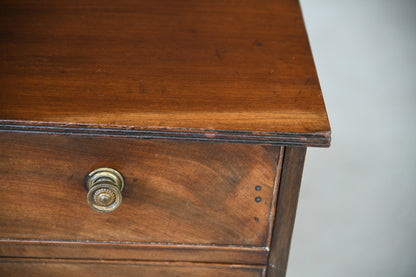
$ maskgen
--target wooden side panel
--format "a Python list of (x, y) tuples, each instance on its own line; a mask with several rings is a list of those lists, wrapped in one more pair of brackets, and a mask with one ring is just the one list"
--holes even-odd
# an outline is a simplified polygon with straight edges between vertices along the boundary
[(155, 277), (171, 277), (188, 276), (211, 277), (215, 276), (228, 277), (261, 277), (265, 267), (257, 266), (225, 265), (219, 264), (201, 264), (179, 263), (126, 262), (90, 261), (44, 260), (18, 259), (0, 259), (0, 275), (12, 277), (28, 276), (35, 277), (72, 277), (76, 276), (91, 277), (128, 277), (132, 276)]
[[(224, 144), (218, 143), (189, 143), (158, 141), (144, 141), (131, 139), (12, 133), (0, 133), (0, 204), (0, 238), (34, 240), (91, 241), (209, 245), (230, 245), (265, 248), (267, 244), (279, 147), (269, 147), (257, 145)], [(85, 176), (91, 171), (100, 167), (111, 167), (120, 171), (125, 176), (126, 186), (120, 208), (108, 215), (93, 211), (86, 202), (86, 190), (83, 185)]]
[(296, 212), (299, 193), (304, 162), (306, 151), (306, 147), (286, 147), (284, 154), (283, 169), (279, 189), (276, 214), (268, 266), (267, 276), (274, 277), (284, 277), (286, 273), (290, 245)]

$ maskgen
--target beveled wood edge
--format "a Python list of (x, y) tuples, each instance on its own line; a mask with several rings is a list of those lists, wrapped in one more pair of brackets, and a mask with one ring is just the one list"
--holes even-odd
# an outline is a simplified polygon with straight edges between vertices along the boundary
[(42, 258), (83, 259), (92, 259), (121, 260), (152, 261), (185, 262), (221, 263), (238, 264), (267, 265), (268, 248), (264, 247), (213, 246), (201, 245), (178, 245), (133, 243), (109, 242), (61, 241), (31, 240), (24, 240), (0, 239), (0, 258), (6, 257), (13, 258), (29, 258), (33, 257)]
[(275, 218), (277, 201), (278, 193), (280, 184), (281, 174), (283, 166), (283, 162), (285, 147), (281, 146), (279, 150), (279, 154), (276, 168), (275, 172), (276, 172), (274, 183), (272, 201), (270, 208), (269, 221), (269, 226), (266, 244), (268, 248), (269, 249), (270, 249), (272, 236), (273, 232)]
[(285, 277), (286, 273), (292, 235), (295, 219), (298, 199), (306, 152), (306, 147), (285, 147), (283, 162), (283, 168), (279, 188), (276, 212), (273, 234), (268, 261), (267, 274), (268, 277)]
[(133, 266), (174, 267), (208, 268), (225, 269), (257, 270), (259, 274), (260, 273), (262, 277), (265, 277), (266, 271), (266, 265), (236, 264), (210, 263), (179, 262), (148, 261), (124, 260), (107, 260), (99, 259), (101, 260), (79, 259), (64, 259), (48, 258), (50, 259), (42, 258), (16, 258), (12, 257), (2, 258), (0, 256), (0, 264), (5, 263), (15, 263), (34, 264), (38, 263), (45, 264), (78, 264), (76, 265), (82, 264), (89, 265), (93, 264), (108, 265)]
[(23, 263), (32, 262), (37, 263), (35, 262), (62, 263), (91, 263), (110, 264), (133, 265), (154, 265), (185, 266), (193, 266), (216, 267), (223, 267), (240, 268), (245, 269), (243, 268), (251, 269), (249, 268), (258, 269), (263, 269), (266, 267), (261, 265), (241, 264), (234, 264), (212, 263), (207, 263), (185, 262), (174, 262), (152, 261), (123, 260), (109, 260), (79, 259), (71, 259), (49, 258), (34, 258), (32, 257), (28, 258), (10, 257), (5, 258), (0, 258), (0, 262), (25, 262)]
[(60, 134), (72, 135), (93, 136), (125, 137), (146, 140), (156, 140), (154, 139), (212, 142), (240, 143), (247, 144), (261, 144), (299, 146), (326, 147), (330, 147), (331, 135), (330, 131), (323, 132), (309, 133), (265, 132), (263, 131), (255, 132), (232, 130), (191, 129), (177, 128), (137, 127), (133, 126), (118, 126), (83, 124), (30, 121), (0, 120), (0, 132), (16, 132), (37, 133)]

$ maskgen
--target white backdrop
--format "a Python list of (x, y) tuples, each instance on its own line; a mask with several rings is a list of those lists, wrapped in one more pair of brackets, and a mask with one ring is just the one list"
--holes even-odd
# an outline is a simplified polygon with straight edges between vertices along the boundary
[(333, 132), (331, 149), (312, 149), (308, 151), (288, 267), (287, 277), (315, 276), (320, 277), (350, 277), (354, 276), (377, 277), (416, 277), (416, 0), (300, 0)]

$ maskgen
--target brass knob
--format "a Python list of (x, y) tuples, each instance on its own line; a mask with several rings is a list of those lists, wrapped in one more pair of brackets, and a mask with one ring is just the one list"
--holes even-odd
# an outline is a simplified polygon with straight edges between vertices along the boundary
[(111, 168), (98, 168), (88, 174), (86, 182), (86, 187), (88, 191), (87, 197), (87, 201), (90, 207), (95, 210), (101, 212), (111, 212), (117, 209), (120, 205), (122, 201), (122, 197), (121, 193), (124, 188), (124, 180), (121, 174), (117, 171)]

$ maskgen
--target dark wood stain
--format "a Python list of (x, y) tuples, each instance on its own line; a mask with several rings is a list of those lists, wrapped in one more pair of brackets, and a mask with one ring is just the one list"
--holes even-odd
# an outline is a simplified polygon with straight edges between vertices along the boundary
[[(40, 134), (2, 133), (0, 137), (0, 181), (9, 185), (1, 187), (0, 237), (13, 239), (103, 241), (116, 241), (157, 243), (235, 245), (259, 247), (267, 247), (267, 235), (277, 159), (280, 147), (264, 147), (257, 145), (242, 145), (210, 143), (159, 142), (95, 137), (91, 138)], [(126, 184), (121, 208), (109, 214), (101, 214), (94, 211), (87, 205), (84, 178), (92, 170), (103, 166), (110, 167), (120, 171), (125, 178)], [(262, 201), (258, 203), (254, 200), (257, 195), (252, 185), (262, 185)], [(257, 217), (261, 220), (254, 225), (253, 217)]]
[(166, 263), (150, 262), (114, 261), (78, 260), (40, 259), (14, 259), (10, 258), (8, 259), (0, 260), (0, 275), (5, 276), (21, 276), (42, 277), (59, 276), (66, 277), (81, 276), (90, 277), (94, 276), (105, 277), (111, 277), (115, 276), (124, 277), (132, 276), (155, 277), (167, 277), (190, 276), (210, 277), (214, 276), (235, 277), (262, 277), (265, 269), (264, 266), (249, 266), (235, 265), (213, 264), (195, 264), (175, 262)]
[(286, 271), (292, 234), (295, 218), (298, 199), (305, 156), (306, 154), (306, 148), (302, 147), (286, 147), (284, 154), (283, 169), (279, 189), (275, 219), (272, 239), (271, 244), (271, 249), (268, 264), (267, 276), (285, 277)]
[[(285, 276), (306, 147), (313, 146), (326, 147), (330, 144), (331, 132), (298, 1), (294, 0), (200, 1), (187, 0), (121, 1), (6, 1), (0, 1), (0, 181), (0, 276), (157, 276)], [(99, 167), (113, 167), (125, 176), (126, 186), (120, 208), (109, 214), (96, 213), (87, 204), (84, 183), (87, 173)]]
[(265, 265), (267, 264), (268, 251), (264, 248), (222, 246), (208, 245), (192, 245), (158, 244), (111, 242), (93, 242), (71, 241), (52, 241), (44, 240), (40, 241), (32, 240), (8, 240), (0, 240), (0, 252), (1, 260), (8, 257), (16, 257), (29, 258), (31, 257), (44, 258), (87, 259), (110, 260), (131, 260), (154, 261), (196, 262), (211, 263)]
[[(228, 141), (244, 142), (239, 132), (260, 137), (268, 137), (268, 141), (291, 144), (294, 138), (296, 144), (322, 146), (329, 146), (330, 129), (298, 2), (291, 0), (258, 2), (254, 1), (140, 1), (122, 0), (115, 2), (89, 1), (53, 1), (46, 4), (30, 1), (0, 1), (2, 23), (0, 29), (2, 35), (0, 69), (0, 125), (30, 125), (49, 124), (51, 131), (59, 124), (84, 124), (89, 127), (128, 129), (132, 127), (151, 131), (158, 130), (164, 133), (151, 133), (155, 137), (171, 138), (176, 130), (202, 139), (205, 133), (215, 130), (228, 131)], [(277, 75), (271, 63), (280, 70)], [(160, 87), (161, 80), (169, 90)], [(276, 96), (275, 90), (285, 92)]]

